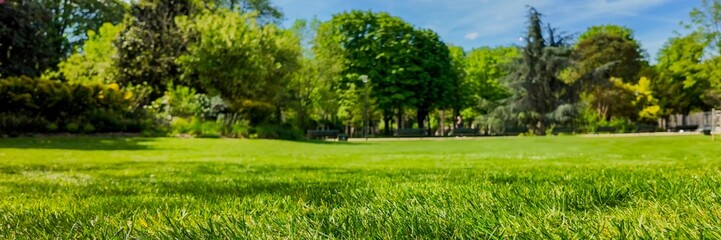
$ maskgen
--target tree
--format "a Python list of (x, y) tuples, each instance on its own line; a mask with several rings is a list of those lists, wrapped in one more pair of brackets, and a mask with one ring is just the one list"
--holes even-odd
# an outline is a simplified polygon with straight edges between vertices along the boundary
[(91, 30), (87, 33), (88, 39), (84, 44), (82, 48), (82, 52), (75, 53), (59, 64), (59, 71), (68, 82), (85, 84), (98, 83), (107, 83), (114, 82), (117, 69), (113, 66), (113, 58), (117, 52), (114, 42), (124, 28), (123, 24), (113, 25), (107, 22), (99, 29), (97, 33)]
[(547, 128), (555, 124), (561, 124), (570, 121), (575, 111), (577, 99), (571, 86), (557, 77), (559, 73), (570, 64), (570, 49), (566, 42), (568, 38), (557, 35), (556, 29), (547, 26), (548, 38), (544, 40), (541, 16), (534, 8), (529, 8), (529, 24), (525, 46), (522, 53), (522, 58), (514, 64), (516, 70), (508, 76), (508, 88), (512, 91), (512, 95), (508, 100), (507, 109), (518, 122), (526, 125), (530, 130), (539, 135), (544, 135)]
[(517, 47), (497, 47), (495, 48), (484, 47), (474, 49), (468, 54), (467, 61), (467, 75), (468, 81), (472, 90), (473, 101), (479, 105), (484, 101), (495, 102), (505, 99), (509, 96), (508, 90), (502, 85), (502, 79), (509, 74), (508, 65), (518, 58), (520, 53)]
[[(324, 33), (319, 35), (326, 39), (331, 39), (335, 41), (324, 41), (323, 48), (337, 49), (338, 58), (344, 60), (340, 89), (349, 89), (350, 85), (362, 86), (359, 75), (369, 76), (372, 91), (370, 96), (377, 101), (378, 107), (383, 112), (386, 134), (390, 132), (390, 121), (394, 115), (398, 116), (398, 126), (403, 126), (404, 109), (412, 107), (416, 109), (419, 125), (423, 127), (423, 122), (430, 110), (434, 108), (436, 103), (442, 103), (444, 90), (445, 84), (449, 79), (450, 56), (444, 43), (433, 33), (427, 30), (417, 30), (401, 19), (388, 14), (357, 11), (353, 11), (335, 15), (332, 20), (324, 24)], [(438, 60), (433, 62), (426, 59)]]
[(192, 33), (195, 37), (187, 52), (178, 59), (186, 82), (197, 81), (205, 91), (218, 94), (229, 104), (232, 110), (242, 113), (253, 125), (269, 121), (280, 121), (283, 94), (293, 73), (297, 69), (300, 51), (298, 39), (292, 32), (279, 29), (271, 24), (259, 26), (252, 15), (221, 10), (213, 14), (202, 14), (191, 21), (187, 18), (179, 19), (185, 33)]
[(425, 122), (431, 111), (441, 107), (451, 105), (448, 101), (452, 100), (449, 96), (451, 92), (456, 90), (455, 81), (451, 67), (452, 60), (449, 49), (446, 45), (434, 31), (427, 30), (419, 30), (414, 32), (412, 57), (412, 64), (406, 73), (411, 74), (407, 77), (415, 80), (415, 95), (417, 99), (414, 105), (419, 128), (426, 128)]
[(191, 0), (143, 0), (131, 6), (129, 15), (125, 22), (126, 28), (115, 42), (118, 51), (115, 66), (118, 70), (117, 82), (123, 85), (149, 85), (154, 91), (153, 97), (157, 97), (164, 92), (168, 84), (172, 83), (179, 78), (181, 72), (175, 61), (177, 57), (186, 52), (188, 42), (176, 24), (175, 18), (181, 16), (189, 16), (193, 11), (193, 6)]
[(298, 122), (298, 126), (302, 129), (308, 128), (311, 120), (319, 120), (327, 123), (331, 116), (338, 112), (339, 102), (335, 91), (340, 77), (340, 73), (342, 68), (342, 62), (335, 58), (332, 49), (321, 48), (317, 47), (317, 41), (321, 39), (317, 37), (317, 33), (320, 31), (321, 23), (317, 18), (310, 21), (302, 20), (297, 20), (291, 29), (294, 34), (300, 41), (302, 51), (299, 61), (299, 67), (294, 73), (288, 85), (288, 90), (286, 93), (287, 101), (294, 111)]
[(467, 74), (468, 63), (468, 57), (462, 47), (449, 45), (448, 47), (451, 60), (451, 65), (452, 89), (450, 89), (446, 96), (447, 101), (446, 106), (443, 107), (452, 109), (454, 116), (458, 115), (464, 109), (473, 105), (475, 99), (473, 99), (473, 90)]
[(658, 80), (654, 82), (653, 89), (659, 100), (660, 106), (666, 110), (664, 115), (673, 114), (684, 114), (683, 123), (685, 126), (685, 115), (687, 115), (695, 108), (704, 109), (708, 108), (701, 99), (704, 93), (710, 86), (708, 79), (704, 77), (702, 59), (704, 54), (705, 42), (702, 35), (695, 33), (681, 37), (675, 37), (669, 40), (660, 51), (658, 57), (657, 71), (659, 72)]
[(709, 81), (711, 87), (704, 92), (702, 98), (705, 104), (717, 107), (721, 106), (721, 68), (718, 67), (721, 66), (721, 1), (717, 0), (702, 0), (702, 8), (694, 8), (690, 14), (691, 19), (690, 23), (685, 24), (686, 28), (693, 30), (695, 34), (701, 35), (707, 45), (704, 51), (705, 55), (703, 64), (703, 68), (700, 74)]
[(54, 25), (52, 12), (35, 2), (29, 1), (9, 1), (0, 5), (0, 77), (5, 77), (25, 75), (32, 77), (40, 76), (44, 71), (54, 68), (64, 55), (63, 47), (65, 40), (61, 32), (57, 31)]
[[(634, 84), (638, 82), (640, 69), (647, 64), (643, 58), (643, 51), (639, 43), (634, 39), (632, 30), (615, 25), (592, 26), (584, 33), (580, 37), (573, 49), (574, 66), (569, 74), (571, 79), (581, 79), (580, 85), (582, 86), (583, 98), (587, 105), (591, 107), (602, 120), (609, 120), (613, 117), (634, 117), (637, 112), (631, 102), (626, 100), (633, 97), (633, 93), (621, 87), (626, 83)], [(603, 68), (603, 74), (597, 74), (593, 77), (585, 77), (598, 71)]]
[(37, 2), (51, 13), (52, 22), (56, 32), (67, 37), (67, 41), (68, 45), (64, 46), (64, 53), (69, 53), (76, 47), (81, 46), (87, 38), (86, 33), (89, 31), (97, 32), (100, 27), (105, 23), (118, 24), (122, 22), (126, 9), (126, 3), (122, 0), (29, 0), (32, 2)]
[(718, 56), (721, 52), (721, 0), (702, 0), (702, 7), (693, 9), (690, 14), (692, 22), (683, 24), (687, 27), (703, 37), (705, 41), (709, 44), (707, 54), (711, 54), (711, 56)]
[(227, 8), (232, 10), (236, 10), (241, 13), (249, 13), (255, 11), (257, 12), (257, 19), (260, 23), (264, 23), (268, 22), (273, 23), (278, 23), (283, 18), (283, 14), (277, 7), (273, 6), (270, 0), (213, 0), (219, 5)]

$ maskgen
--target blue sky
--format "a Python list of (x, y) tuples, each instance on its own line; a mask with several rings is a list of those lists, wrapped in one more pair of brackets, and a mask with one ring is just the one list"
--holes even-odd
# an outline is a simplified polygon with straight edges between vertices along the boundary
[(545, 16), (544, 21), (561, 30), (570, 33), (583, 33), (589, 26), (605, 24), (614, 24), (626, 26), (634, 30), (636, 37), (653, 60), (659, 49), (669, 37), (675, 36), (675, 32), (685, 32), (679, 23), (683, 21), (688, 22), (690, 9), (701, 6), (701, 0), (273, 0), (274, 4), (282, 10), (286, 16), (285, 25), (289, 26), (296, 19), (311, 19), (315, 16), (324, 21), (330, 19), (333, 14), (354, 9), (378, 11), (384, 11), (401, 18), (417, 27), (429, 28), (439, 33), (445, 42), (461, 46), (468, 50), (476, 47), (506, 45), (517, 43), (525, 30), (526, 16), (526, 5), (532, 5)]

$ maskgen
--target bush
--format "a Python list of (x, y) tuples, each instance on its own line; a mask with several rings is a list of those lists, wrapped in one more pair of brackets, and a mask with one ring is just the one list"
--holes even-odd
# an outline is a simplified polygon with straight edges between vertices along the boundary
[(68, 123), (65, 127), (65, 130), (71, 133), (77, 133), (79, 130), (79, 124), (75, 122), (70, 122), (72, 123)]
[(220, 126), (217, 122), (211, 121), (204, 121), (200, 126), (200, 134), (197, 136), (204, 138), (217, 138), (221, 137)]
[(259, 138), (268, 139), (277, 139), (294, 140), (298, 140), (303, 139), (303, 133), (301, 130), (293, 128), (290, 124), (279, 124), (281, 125), (273, 124), (265, 124), (261, 124), (253, 128), (252, 134), (255, 134), (255, 137)]
[(86, 125), (85, 123), (81, 129), (81, 132), (84, 133), (91, 133), (95, 132), (95, 128), (92, 124), (88, 123), (86, 123)]
[(126, 131), (130, 129), (137, 131), (144, 116), (142, 111), (135, 111), (134, 93), (120, 89), (117, 84), (99, 84), (89, 85), (71, 84), (44, 79), (37, 79), (26, 77), (13, 77), (0, 80), (0, 122), (0, 132), (38, 133), (62, 131), (90, 133), (100, 131)]

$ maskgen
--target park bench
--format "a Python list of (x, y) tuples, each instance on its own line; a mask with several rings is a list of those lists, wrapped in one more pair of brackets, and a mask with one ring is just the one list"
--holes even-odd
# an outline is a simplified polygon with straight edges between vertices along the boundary
[(658, 127), (653, 125), (638, 125), (635, 130), (636, 133), (652, 133), (657, 131)]
[(526, 133), (530, 130), (526, 127), (510, 127), (504, 129), (503, 135), (508, 136), (516, 136), (523, 133)]
[(596, 134), (603, 133), (615, 133), (617, 129), (616, 128), (616, 127), (605, 126), (603, 127), (598, 127), (595, 132)]
[(573, 134), (574, 132), (574, 128), (572, 127), (556, 127), (552, 130), (552, 134), (554, 135), (558, 135), (562, 133), (565, 134)]
[(457, 129), (453, 129), (451, 133), (451, 136), (476, 136), (480, 135), (480, 133), (479, 129), (475, 128), (455, 128)]
[(340, 131), (338, 130), (309, 130), (308, 129), (307, 134), (308, 139), (319, 139), (334, 138), (338, 138)]
[(682, 125), (680, 126), (675, 126), (673, 129), (674, 132), (680, 132), (682, 131), (687, 132), (691, 132), (696, 131), (699, 127), (699, 125)]
[(402, 129), (397, 129), (395, 135), (397, 137), (422, 137), (427, 136), (426, 129), (418, 128), (406, 128)]

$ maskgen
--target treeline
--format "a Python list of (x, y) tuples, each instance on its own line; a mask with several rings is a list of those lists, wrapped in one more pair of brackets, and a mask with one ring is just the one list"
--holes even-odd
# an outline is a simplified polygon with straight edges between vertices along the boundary
[[(686, 26), (691, 33), (670, 38), (653, 65), (630, 29), (613, 25), (593, 26), (580, 35), (568, 35), (544, 22), (534, 8), (528, 8), (528, 27), (521, 46), (482, 47), (468, 50), (446, 43), (432, 30), (418, 28), (390, 14), (361, 11), (340, 12), (327, 22), (298, 20), (290, 29), (279, 27), (283, 14), (267, 0), (143, 0), (129, 4), (119, 0), (10, 0), (0, 5), (0, 55), (0, 97), (6, 104), (1, 108), (0, 133), (144, 131), (148, 133), (298, 139), (308, 129), (339, 129), (358, 137), (366, 126), (374, 135), (392, 135), (396, 128), (426, 128), (429, 133), (442, 134), (455, 127), (476, 127), (491, 135), (512, 127), (525, 127), (532, 134), (543, 135), (555, 128), (571, 127), (580, 132), (592, 132), (601, 127), (609, 126), (629, 131), (639, 124), (656, 124), (659, 118), (705, 110), (721, 105), (720, 35), (717, 29), (721, 13), (718, 0), (703, 2), (703, 8), (694, 10)], [(462, 126), (456, 124), (460, 115)]]

